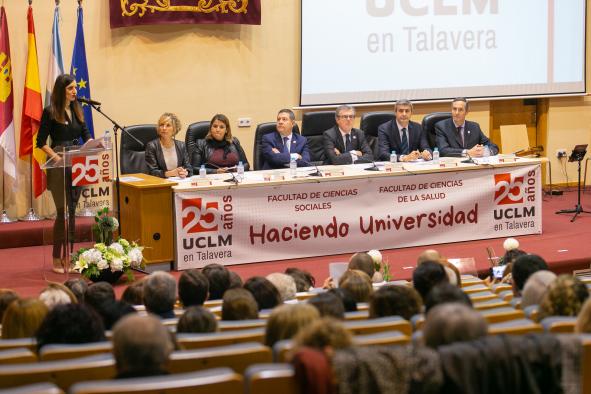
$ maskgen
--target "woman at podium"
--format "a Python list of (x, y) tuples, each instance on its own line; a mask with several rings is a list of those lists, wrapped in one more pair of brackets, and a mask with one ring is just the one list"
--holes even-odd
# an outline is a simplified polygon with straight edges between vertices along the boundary
[(176, 115), (172, 113), (164, 113), (159, 119), (157, 125), (158, 138), (146, 143), (145, 158), (149, 174), (154, 176), (163, 177), (178, 177), (183, 178), (192, 176), (192, 168), (190, 164), (188, 154), (185, 148), (185, 143), (174, 138), (181, 129), (181, 125), (180, 121)]
[[(37, 138), (36, 146), (44, 151), (47, 156), (47, 161), (54, 166), (47, 169), (47, 187), (50, 191), (56, 207), (56, 217), (53, 229), (53, 271), (63, 273), (65, 269), (69, 268), (69, 263), (66, 259), (67, 253), (67, 241), (65, 227), (65, 210), (67, 205), (70, 242), (73, 243), (74, 237), (76, 205), (80, 196), (80, 187), (72, 187), (71, 167), (64, 167), (62, 154), (65, 148), (72, 146), (79, 145), (81, 139), (85, 142), (92, 138), (85, 123), (81, 105), (76, 101), (77, 85), (74, 76), (63, 74), (56, 78), (49, 105), (44, 108)], [(51, 141), (47, 142), (49, 136)]]
[(192, 155), (192, 161), (194, 172), (198, 172), (201, 165), (205, 165), (207, 173), (221, 173), (229, 171), (235, 171), (239, 162), (242, 162), (245, 170), (249, 170), (249, 164), (238, 139), (232, 136), (229, 119), (224, 114), (215, 114), (211, 121), (209, 131), (204, 139), (198, 140), (194, 151)]

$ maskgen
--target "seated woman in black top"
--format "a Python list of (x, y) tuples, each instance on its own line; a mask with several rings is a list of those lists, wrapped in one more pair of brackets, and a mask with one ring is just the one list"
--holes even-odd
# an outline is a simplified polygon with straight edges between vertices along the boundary
[(197, 173), (201, 165), (205, 165), (207, 173), (223, 173), (229, 171), (234, 171), (237, 164), (241, 161), (245, 170), (249, 170), (249, 164), (238, 139), (232, 136), (229, 120), (224, 114), (217, 114), (211, 119), (209, 132), (204, 139), (198, 140), (194, 151), (192, 155), (192, 163), (194, 168), (194, 172)]
[(164, 113), (159, 119), (157, 127), (158, 138), (151, 141), (146, 144), (145, 158), (149, 174), (155, 176), (166, 178), (167, 177), (178, 177), (183, 178), (192, 176), (192, 169), (190, 165), (187, 151), (186, 151), (184, 142), (173, 139), (181, 129), (181, 124), (177, 116), (172, 113)]
[[(54, 168), (47, 169), (47, 187), (50, 191), (56, 207), (56, 217), (53, 228), (53, 271), (63, 273), (66, 268), (70, 268), (66, 258), (65, 206), (68, 208), (69, 228), (68, 233), (71, 245), (74, 241), (75, 212), (81, 189), (72, 185), (71, 167), (65, 167), (61, 163), (63, 159), (62, 155), (65, 148), (79, 144), (79, 140), (87, 141), (91, 139), (91, 135), (85, 123), (82, 108), (76, 100), (76, 82), (73, 76), (66, 74), (57, 76), (51, 95), (50, 103), (43, 111), (36, 143), (36, 147), (44, 151)], [(48, 145), (48, 137), (52, 138)]]

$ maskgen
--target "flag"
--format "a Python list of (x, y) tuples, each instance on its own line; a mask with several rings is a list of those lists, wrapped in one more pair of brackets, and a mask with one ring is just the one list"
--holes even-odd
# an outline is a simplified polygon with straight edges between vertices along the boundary
[(32, 186), (35, 197), (39, 197), (46, 188), (46, 180), (45, 173), (41, 168), (41, 163), (45, 163), (45, 153), (40, 149), (35, 148), (41, 116), (43, 111), (39, 73), (33, 13), (32, 7), (29, 6), (27, 15), (28, 27), (28, 51), (26, 69), (25, 85), (24, 90), (20, 140), (19, 155), (21, 157), (32, 154)]
[(4, 152), (4, 173), (16, 180), (16, 155), (15, 136), (13, 116), (14, 99), (12, 77), (9, 37), (5, 9), (2, 5), (0, 12), (0, 111), (0, 146)]
[[(83, 26), (83, 10), (81, 4), (78, 7), (78, 17), (76, 34), (75, 39), (70, 73), (75, 77), (77, 85), (77, 95), (80, 97), (91, 98), (90, 84), (86, 57), (84, 33)], [(92, 113), (92, 108), (86, 104), (82, 104), (85, 122), (91, 134), (92, 138), (94, 138), (94, 131)]]
[(61, 37), (59, 27), (60, 16), (59, 13), (59, 5), (56, 4), (54, 12), (54, 17), (52, 31), (51, 47), (49, 59), (48, 75), (45, 94), (45, 103), (50, 103), (51, 95), (53, 87), (58, 76), (64, 73), (63, 60), (61, 46)]

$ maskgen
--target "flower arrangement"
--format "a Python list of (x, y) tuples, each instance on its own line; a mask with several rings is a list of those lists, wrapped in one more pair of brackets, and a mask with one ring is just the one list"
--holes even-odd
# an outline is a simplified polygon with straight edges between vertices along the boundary
[(108, 246), (104, 243), (97, 243), (91, 248), (83, 248), (79, 250), (73, 255), (71, 260), (75, 270), (91, 280), (100, 276), (102, 271), (107, 270), (113, 273), (121, 272), (126, 274), (128, 281), (133, 281), (132, 268), (143, 268), (143, 256), (142, 252), (143, 248), (134, 242), (130, 242), (122, 238)]
[(383, 261), (382, 253), (378, 250), (371, 250), (367, 252), (371, 257), (374, 263), (375, 270), (381, 274), (384, 281), (390, 281), (391, 277), (389, 264)]

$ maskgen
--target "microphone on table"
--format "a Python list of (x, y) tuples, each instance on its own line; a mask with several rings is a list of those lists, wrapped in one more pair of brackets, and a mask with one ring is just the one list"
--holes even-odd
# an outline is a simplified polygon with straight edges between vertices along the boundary
[(76, 97), (76, 100), (81, 103), (84, 103), (89, 105), (100, 106), (101, 104), (101, 102), (96, 101), (89, 98), (81, 97)]
[(224, 170), (225, 173), (229, 173), (231, 176), (231, 178), (225, 179), (222, 181), (227, 182), (232, 182), (237, 185), (241, 182), (236, 177), (233, 172), (226, 170), (226, 169), (215, 164), (210, 162), (206, 162), (205, 164), (206, 166), (210, 166), (216, 169), (220, 169)]
[(307, 176), (316, 177), (323, 177), (323, 175), (320, 171), (317, 165), (313, 162), (309, 162), (302, 159), (299, 160), (305, 164), (314, 167), (316, 171), (311, 173), (308, 173)]
[(475, 162), (471, 156), (467, 153), (466, 154), (468, 158), (464, 160), (461, 161), (461, 163), (464, 163), (479, 164)]
[(377, 165), (375, 161), (372, 159), (362, 158), (360, 158), (353, 163), (354, 164), (358, 164), (356, 163), (362, 164), (366, 163), (370, 163), (374, 166), (370, 167), (364, 168), (364, 170), (369, 171), (380, 171), (380, 169)]

